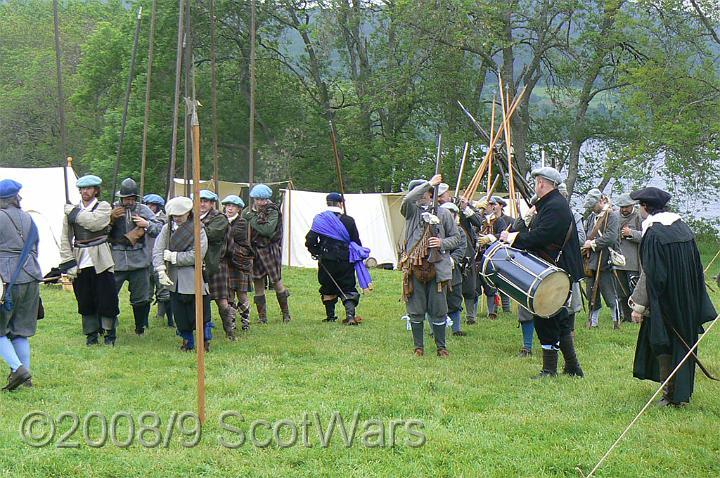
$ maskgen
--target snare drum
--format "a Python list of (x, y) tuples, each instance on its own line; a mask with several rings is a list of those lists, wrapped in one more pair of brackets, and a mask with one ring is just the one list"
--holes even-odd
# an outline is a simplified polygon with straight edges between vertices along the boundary
[(566, 304), (570, 291), (570, 277), (565, 271), (526, 251), (513, 248), (508, 245), (498, 241), (491, 245), (484, 254), (480, 273), (489, 283), (510, 297), (533, 314), (546, 318), (554, 315)]

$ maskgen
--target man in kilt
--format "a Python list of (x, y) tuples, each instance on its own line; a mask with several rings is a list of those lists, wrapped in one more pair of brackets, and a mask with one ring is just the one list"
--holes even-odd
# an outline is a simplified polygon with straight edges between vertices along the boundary
[[(163, 227), (153, 249), (153, 266), (158, 273), (159, 283), (170, 290), (171, 302), (178, 334), (183, 340), (180, 349), (184, 351), (193, 351), (196, 345), (193, 332), (196, 328), (195, 303), (195, 256), (194, 231), (194, 218), (192, 213), (193, 201), (186, 197), (179, 196), (168, 201), (166, 208), (169, 222)], [(209, 351), (212, 337), (211, 304), (207, 282), (203, 281), (203, 302), (204, 344), (205, 351)], [(200, 228), (200, 255), (205, 258), (208, 246), (207, 236), (204, 227)]]
[(60, 248), (61, 262), (59, 269), (67, 274), (73, 281), (73, 289), (78, 305), (78, 312), (82, 317), (82, 327), (88, 346), (99, 344), (99, 334), (104, 333), (104, 341), (106, 345), (115, 345), (117, 318), (119, 314), (118, 299), (115, 282), (113, 257), (108, 240), (112, 208), (109, 203), (99, 200), (101, 179), (93, 175), (87, 175), (80, 178), (77, 182), (82, 201), (76, 205), (65, 205), (65, 214)]
[(229, 195), (221, 201), (225, 208), (225, 214), (229, 222), (229, 226), (227, 238), (227, 252), (225, 258), (228, 270), (229, 300), (230, 305), (238, 311), (242, 321), (242, 331), (249, 331), (250, 317), (250, 305), (248, 297), (248, 292), (252, 291), (252, 281), (251, 277), (253, 260), (249, 237), (249, 230), (247, 222), (241, 215), (245, 205), (243, 200), (238, 195)]
[[(20, 183), (10, 179), (2, 179), (0, 183), (0, 355), (11, 369), (8, 381), (3, 390), (11, 391), (24, 384), (31, 386), (30, 363), (30, 344), (28, 339), (35, 334), (37, 327), (38, 311), (40, 302), (39, 283), (43, 278), (38, 261), (38, 230), (30, 215), (21, 209), (19, 192), (22, 187)], [(2, 288), (6, 284), (7, 289)]]
[(209, 286), (210, 298), (216, 302), (226, 336), (231, 341), (235, 341), (235, 316), (237, 311), (229, 305), (228, 268), (224, 258), (226, 253), (229, 224), (227, 217), (216, 209), (218, 197), (214, 192), (207, 190), (200, 190), (200, 218), (208, 238), (208, 249), (205, 259), (205, 270)]
[(362, 246), (354, 219), (345, 213), (343, 198), (341, 194), (333, 192), (326, 196), (327, 210), (314, 217), (311, 230), (307, 233), (305, 245), (312, 256), (318, 260), (318, 280), (320, 284), (319, 292), (326, 311), (325, 322), (334, 322), (338, 319), (335, 313), (335, 306), (340, 296), (347, 316), (342, 322), (347, 325), (358, 325), (361, 319), (355, 315), (360, 296), (356, 289), (356, 270), (359, 276), (361, 289), (370, 289), (369, 276), (362, 260), (369, 256), (369, 249)]
[(138, 202), (139, 197), (137, 183), (130, 177), (122, 181), (118, 195), (119, 199), (111, 213), (111, 228), (109, 238), (114, 264), (116, 287), (116, 294), (120, 292), (125, 281), (127, 281), (135, 324), (135, 333), (142, 336), (147, 326), (151, 303), (149, 267), (151, 262), (150, 246), (147, 237), (157, 237), (162, 226), (148, 207)]
[(281, 213), (278, 206), (270, 200), (272, 193), (271, 188), (264, 184), (256, 184), (250, 192), (250, 197), (253, 201), (252, 207), (245, 210), (243, 216), (250, 227), (250, 237), (251, 247), (254, 255), (252, 276), (255, 290), (254, 302), (257, 308), (260, 323), (267, 323), (267, 311), (265, 289), (265, 279), (268, 278), (274, 285), (277, 300), (283, 315), (283, 322), (287, 324), (291, 319), (288, 302), (289, 291), (283, 284), (281, 275), (283, 226)]
[[(170, 303), (170, 298), (169, 291), (158, 283), (158, 274), (154, 269), (152, 265), (152, 253), (155, 241), (154, 237), (149, 236), (145, 239), (148, 241), (148, 249), (150, 264), (150, 297), (155, 296), (155, 301), (158, 307), (156, 317), (161, 320), (165, 315), (167, 318), (167, 327), (175, 327)], [(155, 215), (155, 217), (161, 225), (167, 224), (167, 217), (163, 209), (165, 204), (164, 199), (157, 194), (148, 194), (143, 197), (143, 204), (147, 205)]]

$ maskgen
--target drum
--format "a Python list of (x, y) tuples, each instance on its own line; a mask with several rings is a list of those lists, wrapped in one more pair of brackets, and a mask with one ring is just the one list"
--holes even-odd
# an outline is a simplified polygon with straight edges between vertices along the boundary
[(570, 291), (570, 277), (565, 271), (528, 252), (513, 248), (499, 241), (491, 245), (484, 254), (480, 273), (489, 283), (510, 297), (533, 314), (546, 318), (556, 314), (566, 304)]

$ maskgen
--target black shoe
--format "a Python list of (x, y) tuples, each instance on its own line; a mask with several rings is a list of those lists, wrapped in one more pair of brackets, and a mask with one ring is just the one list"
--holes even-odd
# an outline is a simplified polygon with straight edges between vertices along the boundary
[(104, 342), (105, 345), (114, 347), (115, 343), (115, 338), (109, 337), (105, 337)]
[(1, 390), (13, 391), (26, 382), (32, 378), (29, 372), (25, 367), (21, 365), (16, 371), (11, 373), (8, 377), (8, 382), (6, 386)]
[(145, 331), (143, 330), (145, 329), (136, 329), (135, 332), (136, 335), (139, 336), (144, 336)]
[(337, 321), (338, 318), (336, 316), (334, 317), (326, 317), (324, 320), (323, 318), (323, 322), (333, 322)]
[(99, 343), (98, 335), (99, 334), (96, 333), (92, 334), (88, 334), (86, 340), (86, 345), (89, 346), (98, 345)]
[(477, 320), (471, 318), (466, 320), (467, 325), (473, 325), (477, 323)]
[(454, 336), (466, 336), (467, 334), (465, 332), (461, 331), (455, 331), (451, 334)]

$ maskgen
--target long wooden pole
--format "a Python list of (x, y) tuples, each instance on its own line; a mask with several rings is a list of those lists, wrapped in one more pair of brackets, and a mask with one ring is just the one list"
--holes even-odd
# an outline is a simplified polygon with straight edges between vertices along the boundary
[(150, 110), (151, 88), (151, 81), (154, 52), (154, 39), (156, 26), (157, 4), (157, 0), (153, 0), (152, 4), (150, 28), (148, 50), (146, 87), (145, 96), (145, 105), (143, 129), (141, 164), (140, 190), (141, 197), (144, 193), (147, 151), (147, 140)]
[(492, 157), (495, 146), (501, 135), (505, 123), (511, 118), (521, 99), (525, 91), (525, 87), (515, 99), (508, 113), (507, 117), (497, 132), (492, 138), (489, 145), (488, 151), (473, 179), (470, 186), (466, 189), (462, 197), (468, 201), (469, 201), (475, 193), (484, 174), (488, 162)]
[(342, 199), (343, 209), (346, 215), (347, 213), (344, 195), (344, 184), (341, 167), (341, 154), (338, 147), (337, 142), (336, 129), (332, 118), (329, 122), (331, 137), (331, 144), (333, 152), (334, 157), (337, 180), (340, 194)]
[(116, 151), (116, 159), (113, 177), (112, 188), (110, 192), (111, 196), (111, 202), (114, 200), (119, 172), (120, 161), (121, 157), (127, 119), (127, 115), (129, 104), (129, 99), (131, 92), (135, 66), (137, 51), (141, 21), (142, 7), (139, 7), (137, 15), (136, 24), (134, 35), (129, 74), (126, 89), (118, 143)]
[(465, 165), (469, 148), (469, 142), (466, 142), (464, 148), (459, 172), (456, 185), (454, 197), (458, 197), (461, 181)]
[(176, 166), (177, 150), (179, 105), (183, 47), (184, 4), (184, 0), (179, 0), (178, 27), (176, 54), (176, 67), (175, 71), (176, 75), (175, 81), (172, 137), (170, 159), (168, 170), (167, 185), (167, 192), (166, 196), (168, 200), (174, 196), (174, 183)]
[(252, 0), (250, 4), (250, 62), (249, 67), (250, 87), (249, 128), (249, 145), (248, 150), (249, 172), (248, 177), (249, 189), (254, 184), (255, 172), (254, 139), (255, 133), (255, 90), (256, 86), (255, 67), (255, 59), (256, 52), (255, 48), (256, 40), (256, 1)]
[(215, 0), (210, 0), (210, 16), (211, 38), (211, 86), (212, 130), (212, 144), (213, 166), (213, 173), (214, 189), (215, 193), (219, 195), (219, 168), (218, 145), (218, 132), (217, 109), (217, 74), (216, 51), (216, 27)]
[[(184, 50), (184, 97), (189, 99), (190, 95), (191, 72), (192, 66), (191, 8), (191, 0), (188, 0), (185, 5), (185, 21), (184, 40), (183, 44)], [(184, 195), (189, 197), (191, 190), (190, 184), (192, 171), (192, 113), (187, 107), (185, 112), (184, 133), (185, 140), (184, 149), (184, 166), (183, 170), (184, 184)]]
[[(490, 129), (491, 135), (494, 134), (495, 115), (496, 109), (496, 105), (495, 103), (496, 99), (496, 95), (493, 95), (491, 114), (491, 125)], [(488, 182), (487, 180), (488, 187), (488, 191), (490, 190), (492, 177), (492, 160), (488, 165)]]
[(54, 27), (54, 39), (55, 49), (58, 101), (58, 111), (59, 125), (61, 140), (61, 152), (64, 182), (64, 188), (66, 203), (70, 204), (68, 185), (67, 163), (67, 143), (65, 122), (64, 97), (62, 75), (62, 53), (60, 45), (59, 17), (58, 8), (58, 0), (53, 0)]
[(720, 250), (718, 250), (718, 251), (711, 261), (708, 264), (704, 270), (704, 274), (708, 273), (707, 272), (718, 257), (719, 255), (720, 257)]
[[(504, 135), (508, 161), (508, 186), (510, 197), (510, 212), (512, 217), (517, 217), (517, 208), (514, 184), (514, 176), (512, 166), (512, 154), (513, 150), (512, 146), (511, 129), (511, 121), (503, 121), (503, 131)], [(499, 81), (500, 95), (503, 114), (503, 118), (505, 118), (509, 109), (510, 99), (504, 90), (505, 85), (504, 85), (501, 77), (499, 77)]]
[[(193, 214), (194, 246), (195, 254), (194, 258), (195, 300), (195, 309), (196, 345), (198, 365), (197, 370), (198, 414), (201, 424), (205, 422), (205, 378), (204, 317), (203, 296), (204, 284), (202, 274), (203, 255), (201, 253), (200, 189), (200, 182), (196, 180), (193, 183)], [(192, 158), (193, 178), (200, 178), (200, 127), (197, 112), (197, 102), (194, 97), (188, 101), (188, 108), (191, 112), (191, 122), (193, 139), (192, 144), (193, 153)]]

